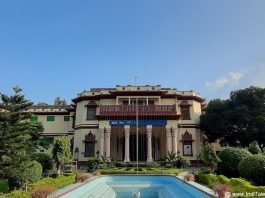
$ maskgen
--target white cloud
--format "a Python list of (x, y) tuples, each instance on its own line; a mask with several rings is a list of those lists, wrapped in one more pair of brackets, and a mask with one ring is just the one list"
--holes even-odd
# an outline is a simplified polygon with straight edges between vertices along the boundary
[(228, 85), (235, 84), (239, 84), (240, 81), (244, 75), (244, 73), (242, 72), (231, 72), (227, 74), (221, 77), (220, 77), (213, 81), (209, 81), (205, 83), (205, 87), (211, 91), (216, 91)]

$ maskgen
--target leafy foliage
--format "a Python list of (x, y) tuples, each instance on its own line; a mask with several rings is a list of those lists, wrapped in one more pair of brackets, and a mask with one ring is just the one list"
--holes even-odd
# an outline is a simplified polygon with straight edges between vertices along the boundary
[(6, 179), (4, 180), (0, 180), (0, 193), (7, 193), (9, 191), (9, 187), (8, 180)]
[(88, 172), (92, 172), (96, 170), (101, 162), (102, 161), (98, 158), (91, 158), (93, 159), (89, 159), (87, 163), (88, 168)]
[(248, 180), (253, 182), (258, 185), (265, 185), (265, 156), (261, 155), (255, 155), (244, 158), (240, 162), (238, 168), (238, 170), (240, 174), (240, 176)]
[(57, 174), (60, 174), (61, 169), (61, 165), (64, 163), (67, 163), (71, 161), (72, 157), (71, 152), (71, 148), (70, 141), (68, 137), (62, 136), (57, 139), (54, 145), (52, 152), (54, 161), (57, 163)]
[(61, 97), (56, 97), (54, 101), (54, 105), (62, 106), (63, 105), (67, 105), (67, 104), (66, 100), (59, 98)]
[(220, 160), (218, 156), (217, 156), (215, 151), (213, 147), (209, 145), (205, 145), (203, 149), (203, 159), (204, 163), (208, 164), (209, 165), (214, 165), (218, 163), (219, 161), (220, 163)]
[(21, 95), (22, 89), (18, 87), (13, 87), (14, 95), (9, 96), (4, 94), (0, 94), (1, 99), (0, 108), (4, 110), (0, 115), (0, 177), (6, 178), (14, 174), (15, 171), (20, 169), (23, 164), (27, 164), (30, 160), (29, 154), (36, 149), (40, 135), (43, 130), (42, 124), (38, 122), (31, 122), (29, 118), (30, 118), (30, 114), (25, 113), (26, 109), (27, 111), (33, 103), (25, 99), (24, 95)]
[(218, 163), (218, 167), (217, 172), (220, 174), (222, 174), (229, 177), (237, 177), (239, 176), (238, 169), (238, 165), (239, 163), (242, 159), (252, 155), (248, 150), (244, 149), (230, 147), (226, 148), (218, 154), (221, 161)]
[(253, 154), (257, 154), (261, 152), (261, 149), (256, 141), (255, 141), (251, 143), (250, 144), (248, 148), (248, 151)]
[(256, 87), (250, 87), (245, 89), (230, 92), (230, 98), (227, 100), (223, 100), (217, 99), (210, 101), (207, 107), (204, 115), (201, 115), (201, 121), (200, 125), (202, 130), (208, 138), (208, 142), (213, 142), (220, 138), (221, 144), (225, 145), (247, 147), (252, 141), (257, 141), (259, 145), (265, 144), (265, 89), (260, 88)]
[(31, 157), (32, 159), (37, 161), (38, 162), (42, 165), (43, 172), (45, 175), (49, 173), (47, 172), (51, 170), (54, 168), (54, 162), (52, 158), (51, 154), (47, 153), (33, 153)]
[(41, 164), (36, 161), (31, 161), (33, 162), (29, 162), (23, 165), (18, 169), (14, 170), (13, 171), (9, 177), (9, 183), (12, 185), (10, 186), (20, 187), (18, 188), (23, 187), (26, 181), (27, 182), (31, 183), (36, 182), (41, 179), (42, 173), (42, 168)]

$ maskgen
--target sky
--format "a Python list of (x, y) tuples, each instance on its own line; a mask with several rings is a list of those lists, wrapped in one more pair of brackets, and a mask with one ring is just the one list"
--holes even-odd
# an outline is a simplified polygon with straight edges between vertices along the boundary
[(181, 90), (194, 90), (209, 101), (214, 98), (228, 98), (230, 91), (251, 86), (265, 87), (265, 0), (188, 0), (184, 1), (170, 0), (63, 0), (1, 0), (0, 5), (0, 92), (10, 94), (13, 86), (18, 85), (23, 88), (23, 92), (27, 98), (35, 102), (53, 103), (54, 98), (58, 96), (65, 99), (69, 102), (80, 92), (96, 87), (115, 87), (115, 85), (134, 85), (137, 75), (137, 85), (160, 85)]

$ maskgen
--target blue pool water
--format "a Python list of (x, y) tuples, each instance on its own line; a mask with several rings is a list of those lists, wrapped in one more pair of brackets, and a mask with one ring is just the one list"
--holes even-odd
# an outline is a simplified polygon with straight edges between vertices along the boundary
[(165, 198), (208, 198), (209, 196), (197, 189), (191, 186), (179, 179), (173, 176), (102, 176), (90, 182), (62, 196), (64, 198)]

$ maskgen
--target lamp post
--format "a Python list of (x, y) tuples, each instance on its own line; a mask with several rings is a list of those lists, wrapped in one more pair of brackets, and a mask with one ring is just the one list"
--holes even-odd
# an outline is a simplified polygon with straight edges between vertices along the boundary
[(79, 157), (79, 148), (77, 146), (74, 151), (74, 160), (77, 161), (78, 161)]

